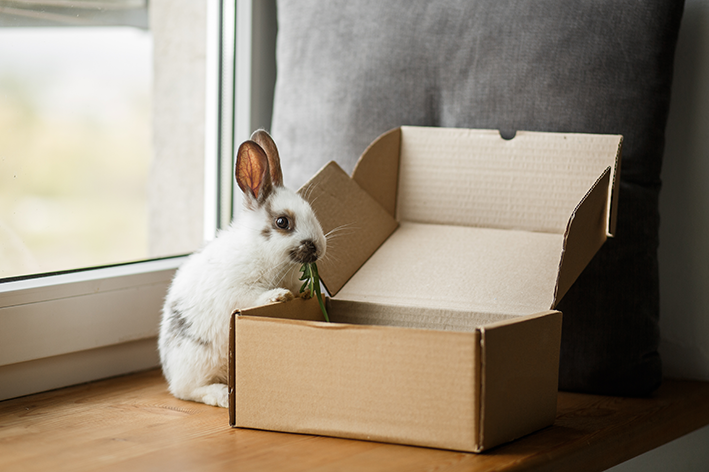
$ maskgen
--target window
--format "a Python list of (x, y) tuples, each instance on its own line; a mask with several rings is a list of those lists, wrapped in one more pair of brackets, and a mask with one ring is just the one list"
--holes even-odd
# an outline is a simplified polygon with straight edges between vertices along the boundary
[[(13, 15), (0, 13), (0, 18), (7, 17), (6, 23), (21, 25), (0, 27), (0, 137), (0, 279), (5, 278), (148, 258), (147, 206), (147, 183), (151, 152), (150, 94), (152, 70), (151, 35), (146, 28), (132, 25), (118, 26), (72, 25), (57, 20), (57, 26), (44, 25), (50, 20), (29, 22), (20, 12)], [(147, 24), (147, 8), (140, 8), (141, 18)]]
[[(157, 257), (190, 252), (205, 239), (213, 237), (217, 228), (230, 220), (233, 205), (232, 158), (234, 143), (244, 139), (254, 127), (268, 126), (275, 73), (275, 2), (200, 0), (151, 0), (148, 7), (154, 54), (152, 160), (147, 179), (147, 255)], [(0, 399), (6, 398), (158, 366), (156, 336), (163, 297), (181, 257), (171, 257), (140, 262), (13, 280), (0, 282)], [(57, 2), (35, 0), (26, 2), (0, 2), (0, 15), (5, 14), (11, 3), (13, 8), (30, 4), (51, 13), (62, 13), (46, 6)], [(135, 5), (135, 0), (89, 1), (86, 5), (129, 3)], [(78, 1), (68, 2), (75, 7), (84, 2)]]

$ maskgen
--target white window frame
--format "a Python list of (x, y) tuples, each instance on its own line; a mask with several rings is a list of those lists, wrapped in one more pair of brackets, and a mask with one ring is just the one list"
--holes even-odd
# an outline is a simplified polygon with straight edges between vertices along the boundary
[(184, 258), (175, 258), (8, 282), (0, 285), (0, 400), (111, 376), (147, 369), (159, 365), (155, 341), (162, 300), (175, 270)]
[[(159, 363), (156, 341), (163, 299), (175, 271), (184, 260), (185, 256), (32, 278), (0, 283), (0, 400), (99, 379), (157, 367)], [(247, 138), (253, 127), (268, 126), (275, 78), (275, 1), (241, 0), (207, 0), (207, 65), (206, 78), (204, 239), (208, 240), (215, 236), (217, 228), (227, 224), (233, 209), (232, 172), (233, 143)]]

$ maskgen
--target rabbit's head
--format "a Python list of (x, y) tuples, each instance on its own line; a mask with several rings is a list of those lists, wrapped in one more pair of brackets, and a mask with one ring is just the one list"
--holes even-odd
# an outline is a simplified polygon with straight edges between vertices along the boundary
[(235, 170), (236, 181), (244, 196), (245, 211), (243, 216), (250, 229), (258, 233), (258, 246), (263, 248), (269, 253), (262, 256), (266, 259), (299, 264), (315, 262), (326, 253), (326, 240), (321, 227), (309, 203), (294, 192), (284, 187), (278, 151), (272, 138), (264, 130), (258, 130), (238, 148)]

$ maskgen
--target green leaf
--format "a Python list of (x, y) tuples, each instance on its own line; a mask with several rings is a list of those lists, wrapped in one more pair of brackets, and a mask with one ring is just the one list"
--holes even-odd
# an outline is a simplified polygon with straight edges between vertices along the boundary
[(320, 286), (320, 281), (316, 263), (304, 263), (301, 267), (302, 277), (298, 280), (305, 280), (305, 282), (300, 289), (300, 293), (304, 292), (306, 288), (310, 288), (310, 295), (315, 294), (322, 312), (326, 321), (330, 322), (322, 297)]
[[(300, 272), (302, 272), (302, 274), (299, 280), (305, 280), (307, 281), (310, 277), (310, 271), (308, 263), (304, 263), (301, 267)], [(301, 292), (303, 291), (301, 288)]]

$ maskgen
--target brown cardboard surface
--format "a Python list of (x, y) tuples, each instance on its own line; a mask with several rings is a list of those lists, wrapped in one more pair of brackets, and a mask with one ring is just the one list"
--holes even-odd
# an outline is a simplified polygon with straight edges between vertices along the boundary
[(555, 301), (554, 306), (560, 301), (571, 286), (606, 240), (606, 227), (603, 222), (608, 221), (608, 186), (611, 171), (610, 166), (601, 176), (571, 215), (565, 235), (564, 249), (559, 270), (559, 276), (556, 286)]
[[(621, 140), (621, 136), (605, 135), (518, 132), (514, 139), (504, 141), (496, 130), (479, 130), (402, 127), (397, 220), (402, 221), (561, 233), (565, 231), (569, 217), (576, 206), (605, 169), (611, 165), (613, 174), (611, 184), (615, 181), (615, 164)], [(365, 154), (361, 160), (370, 158)]]
[(522, 231), (421, 224), (404, 222), (340, 291), (336, 298), (367, 302), (379, 302), (387, 304), (515, 315), (523, 315), (551, 309), (554, 299), (554, 291), (563, 243), (563, 234), (531, 233)]
[(273, 303), (261, 306), (236, 311), (232, 314), (230, 322), (228, 383), (229, 393), (229, 422), (231, 426), (235, 426), (236, 422), (236, 397), (235, 393), (237, 373), (236, 351), (237, 327), (236, 318), (243, 313), (252, 316), (266, 318), (274, 318), (316, 321), (325, 321), (318, 303), (315, 298), (305, 299), (297, 298), (287, 303)]
[(477, 400), (477, 381), (479, 333), (459, 333), (374, 326), (360, 326), (239, 316), (236, 322), (236, 360), (239, 365), (236, 380), (235, 426), (242, 427), (326, 435), (466, 450), (476, 448), (478, 419)]
[(492, 313), (483, 313), (466, 310), (459, 310), (383, 304), (379, 302), (361, 302), (336, 298), (329, 300), (329, 311), (333, 322), (363, 325), (395, 326), (422, 329), (432, 329), (446, 331), (472, 332), (485, 325), (511, 319), (517, 319), (517, 316)]
[(347, 281), (382, 243), (397, 228), (397, 223), (392, 216), (355, 182), (336, 163), (332, 162), (319, 171), (315, 178), (303, 186), (300, 192), (311, 204), (326, 234), (332, 232), (332, 236), (328, 238), (328, 247), (324, 259), (318, 262), (319, 275), (330, 294), (336, 294)]
[[(521, 132), (512, 140), (503, 140), (497, 131), (403, 127), (380, 136), (363, 154), (355, 170), (357, 179), (378, 195), (374, 198), (332, 162), (307, 184), (305, 193), (325, 228), (340, 228), (319, 271), (329, 293), (347, 299), (405, 305), (428, 306), (496, 313), (528, 314), (553, 308), (614, 228), (617, 164), (622, 136)], [(400, 228), (378, 201), (390, 208), (395, 201)], [(569, 240), (570, 222), (580, 227)], [(398, 197), (394, 202), (390, 199), (398, 181)], [(560, 275), (562, 252), (566, 260), (564, 272)], [(604, 172), (610, 172), (602, 184), (597, 181)], [(355, 275), (371, 254), (373, 259)], [(570, 252), (566, 246), (569, 242), (577, 248)], [(593, 198), (587, 198), (590, 188), (594, 188)], [(345, 293), (339, 294), (346, 282)]]
[(481, 431), (480, 446), (481, 450), (512, 440), (553, 423), (556, 415), (556, 396), (558, 385), (558, 368), (561, 332), (561, 313), (557, 311), (544, 313), (482, 327), (481, 332), (482, 353), (481, 406)]
[(378, 138), (363, 152), (371, 158), (359, 160), (352, 174), (352, 178), (364, 190), (369, 194), (393, 217), (395, 216), (397, 191), (401, 133), (401, 129), (397, 128), (386, 133)]

